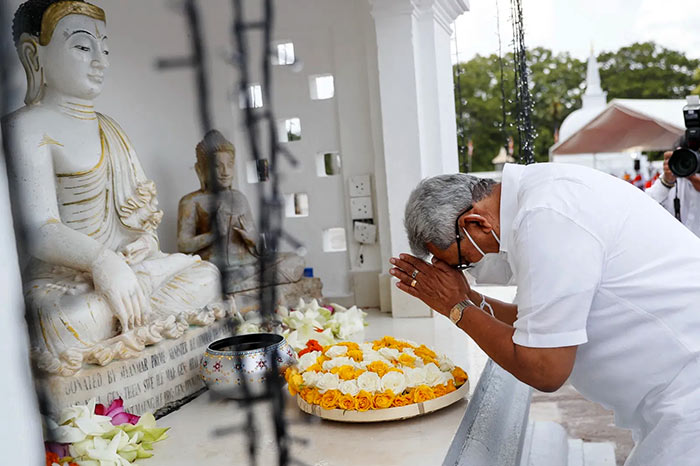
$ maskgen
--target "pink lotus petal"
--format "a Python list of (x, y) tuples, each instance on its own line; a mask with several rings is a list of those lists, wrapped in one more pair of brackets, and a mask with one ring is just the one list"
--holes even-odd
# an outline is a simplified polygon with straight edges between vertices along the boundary
[(129, 421), (128, 422), (133, 425), (135, 425), (139, 422), (140, 418), (140, 416), (128, 413), (127, 413), (129, 417)]
[(107, 409), (105, 415), (112, 417), (117, 414), (124, 412), (123, 405), (123, 400), (120, 398), (118, 398), (114, 400), (113, 401)]
[(102, 404), (96, 404), (95, 407), (94, 414), (99, 415), (105, 415), (106, 409), (106, 407)]
[(45, 442), (45, 450), (48, 452), (52, 452), (56, 454), (61, 458), (69, 456), (69, 444), (60, 443), (56, 442)]
[(116, 426), (117, 425), (125, 424), (126, 423), (130, 423), (130, 417), (131, 415), (123, 411), (113, 416), (112, 415), (111, 423)]

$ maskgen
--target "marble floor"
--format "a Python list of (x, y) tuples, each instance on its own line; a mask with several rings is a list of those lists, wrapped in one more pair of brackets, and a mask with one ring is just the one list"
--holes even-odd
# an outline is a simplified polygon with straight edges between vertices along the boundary
[(554, 393), (533, 392), (530, 414), (530, 419), (536, 421), (551, 421), (559, 423), (564, 427), (571, 438), (577, 438), (587, 442), (614, 442), (616, 462), (618, 466), (622, 466), (629, 454), (634, 444), (629, 430), (618, 428), (614, 424), (612, 411), (607, 410), (600, 405), (586, 399), (568, 383)]

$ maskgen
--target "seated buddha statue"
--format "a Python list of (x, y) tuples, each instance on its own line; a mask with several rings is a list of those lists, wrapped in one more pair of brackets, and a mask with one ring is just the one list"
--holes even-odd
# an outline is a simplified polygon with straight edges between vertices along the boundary
[[(180, 200), (178, 218), (178, 248), (181, 252), (198, 254), (203, 258), (215, 262), (222, 270), (224, 278), (224, 292), (229, 295), (262, 287), (259, 278), (259, 260), (264, 244), (257, 230), (249, 204), (244, 194), (232, 187), (235, 165), (235, 148), (218, 130), (210, 130), (196, 147), (196, 158), (195, 169), (200, 182), (200, 190), (187, 194)], [(268, 285), (292, 283), (301, 279), (305, 264), (302, 258), (293, 253), (278, 253), (275, 264), (277, 271), (274, 283)], [(211, 226), (212, 218), (216, 220), (217, 231), (224, 237), (223, 248), (214, 248), (215, 234)], [(212, 168), (215, 176), (210, 184), (209, 177)]]
[(10, 183), (26, 236), (28, 261), (23, 274), (31, 337), (40, 370), (63, 375), (74, 374), (85, 363), (106, 364), (112, 360), (137, 356), (144, 347), (166, 338), (179, 338), (190, 324), (205, 325), (224, 315), (218, 269), (196, 256), (161, 252), (156, 231), (163, 214), (158, 208), (155, 184), (146, 176), (128, 136), (113, 119), (95, 111), (93, 100), (100, 95), (110, 59), (104, 10), (83, 1), (29, 0), (20, 6), (14, 16), (13, 37), (27, 77), (26, 106), (4, 117), (3, 126), (11, 144), (9, 152)]

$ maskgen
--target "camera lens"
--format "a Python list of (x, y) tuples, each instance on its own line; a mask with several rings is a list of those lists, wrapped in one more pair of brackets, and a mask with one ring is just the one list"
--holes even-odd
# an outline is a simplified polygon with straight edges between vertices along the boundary
[(680, 149), (676, 149), (669, 160), (669, 168), (674, 175), (678, 177), (686, 177), (694, 174), (700, 171), (700, 153), (688, 148), (682, 148)]

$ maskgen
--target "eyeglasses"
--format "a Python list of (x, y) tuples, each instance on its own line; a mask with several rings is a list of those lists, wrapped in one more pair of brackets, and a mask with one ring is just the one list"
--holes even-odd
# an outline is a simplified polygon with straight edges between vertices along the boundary
[(469, 205), (466, 209), (459, 214), (458, 215), (455, 221), (455, 232), (458, 254), (458, 264), (452, 267), (458, 270), (466, 270), (472, 268), (472, 265), (468, 263), (464, 263), (462, 258), (461, 251), (461, 236), (459, 230), (459, 220), (462, 216), (473, 208), (473, 205)]

